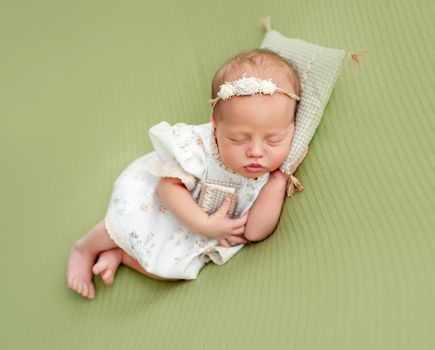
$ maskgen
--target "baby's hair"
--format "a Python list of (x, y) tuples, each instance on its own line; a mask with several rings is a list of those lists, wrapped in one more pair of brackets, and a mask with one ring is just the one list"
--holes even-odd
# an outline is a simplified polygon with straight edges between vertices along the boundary
[[(292, 64), (278, 54), (270, 50), (256, 48), (242, 51), (231, 57), (218, 69), (213, 78), (211, 89), (211, 98), (215, 99), (221, 85), (228, 81), (241, 78), (246, 69), (252, 70), (259, 74), (263, 73), (274, 74), (278, 74), (284, 77), (289, 84), (289, 86), (296, 95), (300, 95), (300, 79), (295, 69)], [(285, 89), (287, 86), (279, 86)], [(218, 103), (216, 107), (220, 106)]]

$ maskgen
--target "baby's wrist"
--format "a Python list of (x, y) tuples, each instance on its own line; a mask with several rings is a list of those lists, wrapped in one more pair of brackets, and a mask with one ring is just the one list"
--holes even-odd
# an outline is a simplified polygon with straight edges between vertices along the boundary
[(213, 235), (213, 234), (210, 229), (211, 226), (209, 222), (210, 217), (207, 213), (203, 212), (203, 216), (202, 214), (198, 221), (198, 228), (197, 232), (201, 235), (205, 236), (209, 238), (214, 238)]
[(288, 174), (284, 173), (279, 169), (277, 169), (271, 173), (271, 178), (274, 180), (283, 181), (287, 182), (290, 176)]

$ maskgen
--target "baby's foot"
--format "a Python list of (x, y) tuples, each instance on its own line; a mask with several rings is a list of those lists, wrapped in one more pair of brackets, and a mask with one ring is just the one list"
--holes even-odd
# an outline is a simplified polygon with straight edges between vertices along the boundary
[(91, 299), (95, 299), (95, 289), (92, 280), (92, 273), (91, 269), (96, 257), (91, 254), (81, 245), (79, 240), (72, 248), (70, 254), (68, 261), (67, 274), (67, 278), (68, 286), (79, 294), (86, 298)]
[(97, 263), (93, 266), (92, 271), (95, 275), (100, 275), (105, 285), (108, 286), (112, 284), (114, 280), (115, 273), (122, 260), (122, 255), (123, 253), (121, 249), (117, 248), (116, 249), (112, 249), (104, 252), (100, 254)]

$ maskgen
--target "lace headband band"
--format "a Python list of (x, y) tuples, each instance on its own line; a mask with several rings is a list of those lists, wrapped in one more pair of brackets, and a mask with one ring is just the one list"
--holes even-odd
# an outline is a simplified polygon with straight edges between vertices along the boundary
[(270, 79), (266, 80), (261, 80), (254, 77), (245, 78), (246, 72), (241, 79), (229, 82), (226, 82), (220, 86), (220, 89), (215, 99), (210, 99), (209, 102), (213, 110), (218, 101), (221, 100), (225, 101), (230, 99), (231, 97), (236, 96), (253, 95), (257, 93), (264, 94), (268, 94), (272, 95), (276, 92), (282, 93), (295, 100), (299, 102), (300, 97), (290, 92), (284, 90), (276, 86)]

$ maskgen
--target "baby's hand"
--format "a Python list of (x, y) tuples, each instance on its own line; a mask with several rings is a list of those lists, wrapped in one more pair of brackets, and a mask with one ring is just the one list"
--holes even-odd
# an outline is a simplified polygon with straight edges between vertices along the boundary
[(280, 169), (278, 169), (270, 173), (270, 177), (273, 179), (275, 179), (287, 181), (289, 177), (289, 175), (280, 171)]
[(225, 247), (230, 247), (232, 243), (251, 243), (243, 235), (248, 217), (248, 212), (240, 218), (234, 219), (229, 218), (227, 214), (232, 200), (227, 196), (220, 208), (214, 213), (208, 216), (203, 232), (207, 236), (218, 240), (221, 245)]

